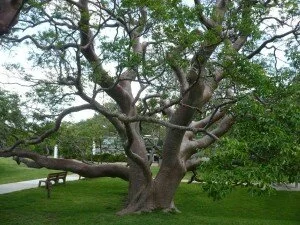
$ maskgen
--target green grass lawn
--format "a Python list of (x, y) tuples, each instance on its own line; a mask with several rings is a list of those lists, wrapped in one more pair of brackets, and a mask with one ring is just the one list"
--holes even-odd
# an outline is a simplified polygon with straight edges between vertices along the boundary
[(127, 183), (119, 179), (101, 178), (69, 182), (65, 185), (58, 185), (53, 187), (51, 199), (46, 199), (46, 192), (44, 188), (38, 188), (0, 195), (0, 224), (7, 225), (17, 225), (21, 224), (32, 225), (46, 225), (50, 224), (61, 225), (103, 224), (107, 225), (130, 224), (140, 225), (159, 224), (186, 225), (190, 224), (243, 225), (296, 225), (300, 224), (300, 192), (278, 192), (272, 196), (251, 196), (244, 190), (238, 189), (223, 200), (219, 201), (214, 201), (201, 191), (201, 187), (197, 184), (190, 185), (183, 183), (180, 187), (176, 196), (175, 202), (182, 213), (178, 214), (167, 214), (159, 212), (149, 214), (135, 215), (120, 217), (114, 214), (121, 209), (124, 199), (126, 195)]
[[(273, 195), (269, 196), (252, 196), (242, 189), (237, 189), (223, 200), (219, 201), (214, 201), (203, 192), (199, 184), (193, 184), (189, 185), (185, 183), (181, 184), (176, 196), (175, 203), (182, 213), (178, 214), (168, 214), (157, 212), (149, 214), (135, 215), (131, 215), (122, 217), (116, 216), (116, 212), (122, 208), (123, 202), (126, 195), (127, 183), (118, 179), (101, 178), (97, 179), (86, 179), (78, 181), (69, 182), (65, 185), (58, 185), (53, 187), (51, 200), (46, 198), (46, 192), (44, 188), (38, 188), (0, 195), (0, 225), (17, 225), (21, 224), (32, 225), (46, 225), (50, 224), (61, 225), (79, 225), (85, 224), (92, 225), (96, 224), (115, 225), (121, 224), (150, 225), (168, 224), (177, 225), (201, 224), (232, 225), (300, 225), (300, 192), (277, 192)], [(24, 166), (19, 166), (12, 160), (0, 158), (0, 183), (5, 183), (44, 177), (51, 171), (46, 169), (31, 169)], [(154, 174), (158, 168), (154, 168)]]
[(15, 161), (10, 158), (0, 158), (0, 184), (22, 181), (47, 177), (47, 174), (54, 171), (55, 170), (50, 170), (42, 168), (43, 169), (39, 169), (29, 168), (27, 167), (23, 164), (18, 165)]

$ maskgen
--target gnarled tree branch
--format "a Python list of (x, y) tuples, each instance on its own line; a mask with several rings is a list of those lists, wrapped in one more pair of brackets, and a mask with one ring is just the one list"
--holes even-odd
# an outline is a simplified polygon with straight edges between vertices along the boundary
[(34, 161), (36, 167), (44, 167), (49, 169), (62, 170), (73, 172), (83, 176), (91, 178), (96, 177), (118, 177), (124, 180), (128, 180), (129, 174), (129, 169), (125, 166), (113, 164), (89, 165), (77, 161), (66, 159), (58, 159), (50, 158), (43, 156), (31, 151), (19, 149), (15, 149), (10, 151), (0, 151), (0, 157), (18, 157), (23, 158), (30, 159)]

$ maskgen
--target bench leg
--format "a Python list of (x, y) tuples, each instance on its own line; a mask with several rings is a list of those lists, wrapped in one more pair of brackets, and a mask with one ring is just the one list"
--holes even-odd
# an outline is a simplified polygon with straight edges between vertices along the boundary
[(40, 180), (38, 186), (39, 187), (41, 187), (42, 183), (45, 183), (45, 186), (47, 181), (43, 180)]
[(52, 183), (51, 185), (51, 181), (47, 181), (44, 183), (46, 183), (47, 197), (50, 198), (50, 194)]

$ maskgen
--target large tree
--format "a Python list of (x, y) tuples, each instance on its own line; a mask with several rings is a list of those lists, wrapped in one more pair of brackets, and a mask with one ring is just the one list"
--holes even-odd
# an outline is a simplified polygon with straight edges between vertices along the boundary
[[(161, 209), (168, 211), (176, 209), (173, 200), (177, 188), (187, 171), (194, 170), (203, 160), (203, 152), (227, 133), (239, 117), (237, 109), (245, 107), (245, 98), (260, 100), (271, 88), (275, 88), (277, 84), (272, 81), (270, 66), (277, 70), (278, 61), (282, 54), (280, 49), (297, 42), (299, 33), (299, 12), (297, 1), (277, 1), (267, 0), (247, 1), (243, 0), (233, 1), (226, 0), (188, 1), (173, 0), (167, 1), (137, 0), (89, 1), (85, 0), (45, 1), (27, 1), (30, 6), (21, 16), (13, 34), (2, 36), (2, 44), (8, 46), (18, 46), (20, 42), (33, 47), (30, 54), (31, 64), (40, 69), (38, 74), (23, 74), (26, 82), (33, 82), (36, 91), (30, 98), (37, 101), (35, 114), (40, 113), (56, 114), (55, 126), (33, 137), (20, 139), (13, 145), (1, 150), (0, 157), (17, 157), (32, 166), (71, 171), (86, 177), (119, 177), (129, 182), (127, 203), (120, 214)], [(40, 143), (58, 130), (64, 117), (71, 113), (87, 109), (91, 109), (105, 116), (111, 123), (123, 141), (129, 167), (118, 165), (90, 165), (66, 159), (53, 159), (28, 150), (29, 146)], [(140, 130), (144, 123), (154, 123), (165, 127), (162, 161), (158, 174), (153, 178), (151, 173), (144, 141)], [(72, 105), (79, 96), (85, 103), (81, 105)], [(49, 110), (39, 109), (39, 104), (48, 104)], [(114, 107), (106, 107), (106, 101), (114, 102)], [(269, 56), (262, 54), (265, 49), (271, 49)], [(273, 59), (273, 63), (268, 63), (268, 58)]]

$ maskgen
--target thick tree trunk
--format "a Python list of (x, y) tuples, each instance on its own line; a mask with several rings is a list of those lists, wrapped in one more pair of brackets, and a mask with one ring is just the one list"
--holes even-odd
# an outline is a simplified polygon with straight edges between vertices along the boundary
[(134, 213), (145, 212), (150, 212), (154, 210), (173, 211), (177, 211), (173, 201), (176, 191), (186, 171), (184, 166), (179, 159), (173, 161), (166, 159), (164, 164), (163, 162), (161, 166), (159, 172), (155, 178), (150, 180), (150, 182), (143, 176), (137, 174), (137, 168), (132, 168), (133, 173), (130, 176), (130, 181), (128, 199), (127, 203), (124, 209), (119, 212), (119, 215)]
[(119, 212), (118, 215), (122, 215), (134, 213), (149, 212), (156, 210), (162, 210), (166, 212), (176, 212), (178, 211), (175, 205), (173, 200), (177, 189), (183, 176), (179, 173), (175, 175), (174, 173), (170, 174), (166, 171), (160, 173), (160, 178), (153, 179), (151, 183), (147, 184), (143, 183), (140, 183), (140, 186), (134, 195), (132, 195), (124, 209)]

